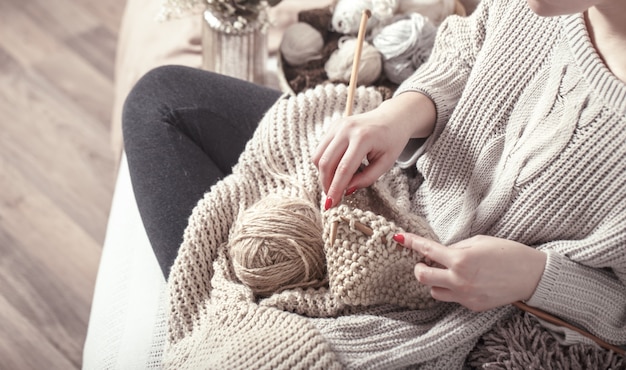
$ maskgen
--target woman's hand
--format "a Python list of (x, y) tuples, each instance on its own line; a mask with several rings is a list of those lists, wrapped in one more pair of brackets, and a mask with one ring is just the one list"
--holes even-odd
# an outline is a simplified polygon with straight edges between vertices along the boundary
[(449, 302), (456, 302), (474, 311), (482, 311), (530, 298), (534, 292), (542, 276), (547, 257), (545, 253), (517, 242), (489, 236), (476, 236), (446, 247), (434, 241), (408, 233), (395, 235), (393, 239), (408, 248), (413, 249), (432, 261), (438, 263), (441, 267), (430, 266), (419, 262), (415, 267), (414, 273), (419, 282), (431, 287), (431, 294), (434, 299)]
[[(411, 137), (424, 137), (430, 134), (434, 125), (436, 113), (433, 102), (424, 95), (416, 92), (406, 92), (384, 102), (376, 109), (362, 114), (343, 118), (333, 124), (329, 132), (325, 135), (313, 156), (313, 162), (318, 167), (323, 188), (327, 195), (326, 209), (335, 205), (345, 192), (349, 194), (360, 188), (366, 187), (372, 184), (385, 172), (391, 168)], [(369, 163), (362, 171), (358, 171), (364, 159)]]

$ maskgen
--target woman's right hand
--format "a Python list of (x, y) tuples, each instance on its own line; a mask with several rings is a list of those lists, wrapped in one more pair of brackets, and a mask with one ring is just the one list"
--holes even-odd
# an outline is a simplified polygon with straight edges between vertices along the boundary
[[(374, 110), (361, 114), (343, 118), (335, 122), (323, 138), (313, 156), (313, 162), (318, 167), (323, 188), (327, 196), (325, 207), (327, 209), (338, 203), (344, 193), (350, 194), (357, 189), (366, 187), (372, 184), (384, 173), (392, 167), (411, 137), (427, 137), (432, 131), (436, 117), (435, 107), (431, 100), (423, 94), (415, 92), (406, 92), (384, 102)], [(359, 171), (364, 159), (367, 159), (367, 165)]]

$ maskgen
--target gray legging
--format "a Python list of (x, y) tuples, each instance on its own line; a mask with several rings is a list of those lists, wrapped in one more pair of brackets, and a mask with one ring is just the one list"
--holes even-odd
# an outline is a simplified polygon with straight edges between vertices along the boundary
[(134, 192), (145, 229), (164, 276), (167, 278), (182, 241), (183, 233), (192, 209), (210, 187), (230, 172), (263, 115), (280, 96), (279, 91), (209, 72), (182, 66), (166, 66), (154, 69), (141, 78), (133, 88), (126, 100), (123, 113), (123, 127), (124, 143)]

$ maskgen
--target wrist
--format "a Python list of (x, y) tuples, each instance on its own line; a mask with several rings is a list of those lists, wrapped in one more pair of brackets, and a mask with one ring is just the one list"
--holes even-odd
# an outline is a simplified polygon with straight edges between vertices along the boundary
[(548, 257), (546, 253), (537, 249), (531, 248), (530, 250), (528, 263), (526, 265), (528, 266), (527, 270), (528, 284), (523, 295), (522, 294), (521, 300), (525, 302), (529, 301), (535, 293), (541, 281), (544, 272)]
[(398, 122), (402, 122), (408, 138), (424, 138), (429, 136), (432, 132), (434, 128), (436, 120), (436, 107), (430, 98), (420, 92), (412, 91), (406, 91), (384, 102), (381, 106), (386, 111), (390, 112)]

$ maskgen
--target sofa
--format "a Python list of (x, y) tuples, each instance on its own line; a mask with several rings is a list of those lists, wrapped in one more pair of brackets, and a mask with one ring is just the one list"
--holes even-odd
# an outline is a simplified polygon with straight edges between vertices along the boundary
[[(159, 22), (156, 18), (161, 8), (161, 0), (127, 0), (119, 33), (115, 70), (115, 96), (111, 124), (111, 145), (119, 165), (118, 174), (97, 277), (88, 328), (83, 353), (83, 369), (149, 369), (161, 367), (161, 360), (167, 334), (166, 322), (167, 300), (166, 283), (152, 250), (143, 227), (132, 189), (124, 152), (121, 131), (121, 115), (124, 99), (136, 81), (149, 70), (161, 65), (176, 64), (202, 68), (202, 42), (201, 38), (202, 18), (200, 14)], [(268, 49), (270, 53), (267, 68), (268, 77), (266, 84), (278, 88), (276, 52), (284, 29), (297, 20), (298, 12), (308, 8), (317, 8), (330, 4), (332, 0), (305, 2), (301, 0), (283, 0), (270, 14), (274, 21), (268, 36)], [(464, 4), (469, 13), (475, 7), (477, 0), (464, 0)]]

